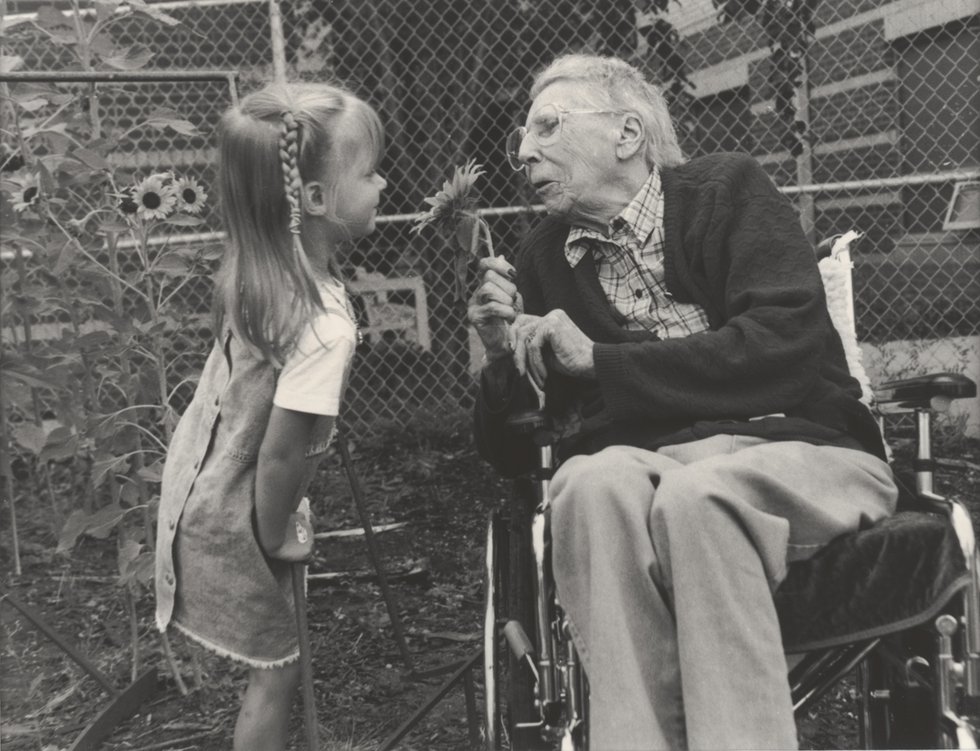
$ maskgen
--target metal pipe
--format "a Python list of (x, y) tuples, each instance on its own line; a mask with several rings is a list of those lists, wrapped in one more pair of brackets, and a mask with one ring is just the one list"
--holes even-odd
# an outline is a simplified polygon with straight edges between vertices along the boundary
[(917, 494), (933, 494), (933, 484), (934, 476), (932, 467), (931, 428), (931, 414), (929, 410), (921, 409), (916, 409), (917, 454), (916, 459), (917, 463), (921, 463), (921, 467), (915, 470)]
[(378, 751), (391, 751), (411, 730), (415, 728), (428, 713), (465, 675), (482, 657), (482, 651), (466, 659), (454, 673), (423, 702), (421, 706), (384, 740), (378, 748)]
[(918, 174), (895, 177), (821, 183), (797, 186), (779, 186), (779, 191), (788, 194), (832, 192), (843, 192), (847, 191), (922, 185), (980, 179), (980, 170), (957, 170), (946, 172), (927, 174)]
[[(947, 183), (980, 178), (980, 170), (957, 170), (945, 172), (926, 174), (916, 174), (893, 177), (787, 186), (777, 186), (779, 191), (785, 194), (848, 192), (847, 191)], [(540, 204), (477, 209), (476, 214), (481, 217), (496, 217), (544, 212), (544, 206)], [(376, 220), (378, 224), (406, 222), (414, 222), (424, 216), (426, 212), (416, 212), (379, 216)]]
[(534, 591), (536, 616), (536, 629), (539, 653), (537, 661), (539, 666), (538, 685), (539, 689), (538, 696), (543, 710), (557, 699), (555, 688), (554, 663), (554, 656), (551, 632), (552, 615), (551, 611), (546, 573), (546, 515), (540, 507), (533, 516), (531, 529), (532, 545), (535, 561)]
[(305, 586), (306, 562), (295, 562), (290, 565), (299, 651), (299, 658), (307, 745), (310, 751), (319, 751), (319, 730), (315, 699), (313, 676), (312, 651), (309, 634)]
[(541, 475), (538, 481), (540, 492), (540, 504), (543, 509), (547, 509), (550, 505), (550, 476), (553, 465), (553, 446), (549, 444), (538, 446), (539, 462), (539, 471)]
[(133, 71), (18, 71), (0, 73), (0, 81), (12, 83), (21, 82), (89, 83), (127, 82), (125, 83), (205, 81), (224, 82), (233, 79), (237, 81), (238, 71), (215, 69), (203, 69), (201, 70), (155, 70)]
[(802, 658), (790, 671), (789, 676), (791, 692), (794, 696), (815, 676), (822, 674), (826, 666), (838, 659), (840, 648), (831, 648), (824, 651), (807, 652)]
[(835, 660), (828, 667), (830, 674), (820, 677), (799, 699), (795, 700), (793, 706), (794, 712), (798, 712), (806, 706), (813, 700), (819, 697), (865, 658), (879, 643), (881, 639), (873, 639), (867, 642), (852, 644), (834, 652)]
[(965, 598), (964, 627), (965, 631), (964, 641), (965, 653), (963, 657), (965, 689), (967, 695), (973, 698), (980, 697), (980, 566), (969, 512), (960, 503), (954, 503), (952, 509), (953, 518), (958, 519), (959, 525), (954, 522), (961, 545), (967, 548), (966, 563), (970, 575), (970, 579)]
[(497, 745), (496, 656), (499, 647), (496, 623), (497, 616), (496, 611), (496, 530), (498, 519), (496, 512), (491, 512), (487, 530), (485, 554), (485, 601), (483, 659), (484, 679), (485, 725), (485, 748), (489, 751), (496, 751)]
[(278, 0), (268, 0), (268, 9), (274, 80), (278, 83), (282, 84), (286, 83), (286, 63), (285, 48), (281, 12)]
[(5, 593), (0, 598), (0, 604), (6, 602), (15, 608), (25, 617), (53, 643), (57, 646), (87, 673), (93, 678), (114, 698), (119, 696), (121, 692), (100, 669), (79, 650), (72, 645), (50, 626), (46, 622), (37, 612), (10, 593)]
[[(256, 0), (169, 0), (163, 2), (153, 3), (154, 10), (182, 10), (193, 9), (197, 10), (206, 7), (218, 7), (230, 5), (253, 5)], [(10, 14), (6, 16), (4, 25), (7, 30), (16, 25), (33, 21), (37, 18), (37, 12), (23, 12), (25, 13)], [(95, 15), (97, 9), (89, 7), (80, 9), (78, 13), (83, 17)], [(120, 14), (126, 12), (125, 8), (117, 7), (115, 12)]]
[[(843, 192), (855, 190), (936, 184), (966, 180), (980, 179), (980, 170), (962, 170), (931, 174), (916, 174), (897, 177), (793, 186), (778, 187), (779, 191), (786, 194), (833, 192)], [(544, 213), (545, 208), (540, 204), (532, 205), (496, 207), (477, 209), (475, 213), (482, 218)], [(237, 82), (237, 71), (142, 71), (148, 78), (133, 78), (132, 81), (147, 80), (176, 80), (175, 74), (197, 73), (202, 74), (215, 73), (215, 79), (202, 78), (198, 80), (218, 80), (219, 73), (233, 77), (233, 81)], [(0, 81), (43, 81), (52, 80), (52, 73), (42, 72), (0, 73)], [(426, 212), (414, 212), (378, 216), (375, 222), (379, 225), (415, 222), (424, 216)], [(224, 240), (225, 232), (189, 234), (186, 241), (183, 235), (172, 235), (169, 242), (205, 240)], [(69, 72), (56, 75), (113, 75), (113, 80), (122, 81), (139, 73), (117, 73), (100, 71), (89, 74), (82, 72)], [(232, 86), (232, 101), (237, 105), (237, 88)], [(78, 81), (89, 81), (87, 77)]]
[(584, 718), (582, 670), (576, 647), (573, 643), (567, 618), (562, 618), (562, 626), (563, 636), (567, 644), (566, 675), (566, 686), (570, 728), (575, 728)]
[(945, 614), (938, 617), (935, 622), (935, 627), (938, 634), (937, 696), (936, 701), (940, 718), (950, 715), (956, 716), (953, 705), (953, 699), (957, 682), (955, 676), (956, 665), (953, 654), (952, 638), (958, 627), (956, 618), (949, 614)]
[(397, 646), (407, 669), (411, 673), (415, 672), (414, 666), (403, 629), (396, 599), (389, 586), (388, 580), (378, 548), (359, 477), (354, 467), (347, 440), (346, 426), (337, 425), (335, 444), (340, 454), (343, 467), (347, 476), (355, 507), (364, 530), (366, 547), (371, 561), (377, 575), (380, 589), (385, 602)]

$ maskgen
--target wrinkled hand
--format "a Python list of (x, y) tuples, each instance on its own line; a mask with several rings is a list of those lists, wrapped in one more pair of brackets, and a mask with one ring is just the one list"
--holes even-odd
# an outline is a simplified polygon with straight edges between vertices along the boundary
[(569, 376), (592, 379), (596, 376), (593, 353), (593, 343), (575, 324), (562, 309), (550, 311), (546, 316), (518, 315), (510, 329), (509, 340), (518, 372), (528, 373), (539, 389), (543, 389), (546, 376), (549, 369)]
[(480, 285), (476, 290), (470, 300), (467, 315), (469, 322), (473, 325), (485, 348), (488, 360), (496, 360), (511, 354), (508, 342), (508, 327), (523, 310), (523, 300), (514, 282), (515, 268), (500, 256), (491, 258), (484, 258), (479, 261), (479, 269), (482, 276)]

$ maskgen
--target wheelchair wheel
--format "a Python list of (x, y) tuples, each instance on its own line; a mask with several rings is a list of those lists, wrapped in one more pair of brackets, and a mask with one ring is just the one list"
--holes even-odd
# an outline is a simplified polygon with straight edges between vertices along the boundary
[(498, 557), (501, 522), (499, 511), (492, 511), (489, 517), (486, 540), (484, 582), (485, 607), (483, 641), (483, 657), (485, 712), (484, 739), (486, 751), (496, 751), (501, 748), (501, 711), (499, 683), (502, 677), (500, 666), (501, 635), (497, 624), (499, 604), (499, 589), (501, 578)]
[(535, 724), (540, 718), (534, 701), (534, 680), (530, 669), (516, 658), (506, 643), (502, 630), (508, 621), (517, 621), (531, 634), (534, 615), (530, 576), (533, 569), (529, 535), (529, 514), (518, 499), (529, 497), (518, 490), (511, 508), (492, 512), (488, 526), (485, 580), (484, 661), (486, 720), (485, 728), (486, 750), (543, 751), (551, 747), (541, 739), (538, 728), (523, 726)]

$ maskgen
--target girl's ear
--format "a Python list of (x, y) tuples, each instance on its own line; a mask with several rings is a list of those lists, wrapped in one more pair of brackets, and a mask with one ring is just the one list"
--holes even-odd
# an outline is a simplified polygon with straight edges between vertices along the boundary
[(326, 195), (326, 191), (322, 183), (318, 181), (311, 181), (303, 184), (302, 196), (303, 200), (303, 208), (305, 213), (316, 216), (322, 216), (327, 214)]
[(616, 145), (616, 153), (617, 157), (624, 160), (630, 158), (643, 149), (645, 139), (644, 127), (639, 117), (633, 113), (627, 113), (618, 134)]

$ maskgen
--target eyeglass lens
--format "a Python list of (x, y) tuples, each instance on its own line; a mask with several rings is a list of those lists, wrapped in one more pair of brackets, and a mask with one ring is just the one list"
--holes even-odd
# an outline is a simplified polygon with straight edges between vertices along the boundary
[(509, 164), (515, 170), (521, 170), (525, 166), (519, 158), (520, 147), (525, 137), (529, 134), (533, 136), (538, 145), (547, 146), (557, 141), (561, 134), (563, 120), (561, 110), (554, 104), (545, 104), (536, 111), (530, 119), (527, 127), (519, 127), (509, 134), (506, 144), (506, 151)]
[(518, 171), (523, 169), (524, 165), (520, 159), (519, 154), (522, 143), (527, 134), (527, 129), (523, 127), (517, 127), (508, 136), (505, 147), (508, 162), (512, 169)]

